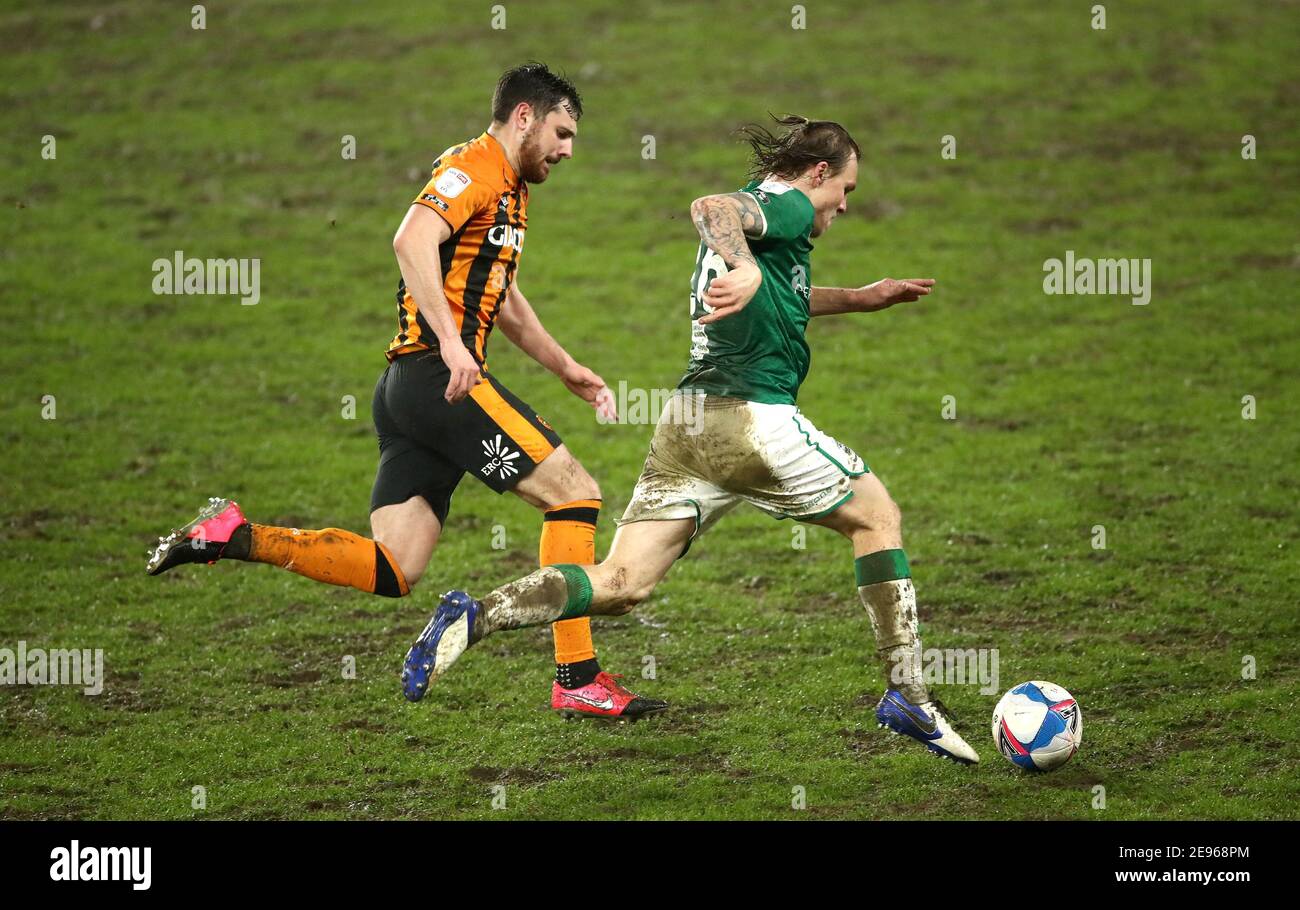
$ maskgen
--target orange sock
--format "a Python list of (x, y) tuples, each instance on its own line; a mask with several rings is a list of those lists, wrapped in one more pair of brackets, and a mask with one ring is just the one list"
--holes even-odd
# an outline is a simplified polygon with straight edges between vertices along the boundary
[(270, 564), (325, 583), (350, 587), (384, 596), (399, 597), (409, 593), (409, 586), (396, 562), (383, 544), (342, 529), (304, 530), (250, 524), (251, 536), (248, 560)]
[[(539, 561), (542, 566), (564, 563), (591, 565), (595, 563), (595, 531), (601, 500), (577, 500), (545, 511), (539, 551)], [(552, 626), (556, 664), (566, 664), (593, 659), (595, 655), (588, 616), (555, 622)]]

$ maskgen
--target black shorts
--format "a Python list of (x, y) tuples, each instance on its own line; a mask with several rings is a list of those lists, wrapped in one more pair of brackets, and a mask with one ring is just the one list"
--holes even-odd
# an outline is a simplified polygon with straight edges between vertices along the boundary
[(371, 511), (421, 495), (427, 500), (441, 524), (446, 522), (452, 494), (463, 475), (468, 472), (500, 494), (511, 489), (561, 444), (560, 436), (533, 410), (487, 373), (466, 398), (452, 406), (443, 397), (450, 374), (438, 353), (420, 351), (397, 357), (377, 381), (371, 410), (379, 442), (380, 460), (371, 498)]

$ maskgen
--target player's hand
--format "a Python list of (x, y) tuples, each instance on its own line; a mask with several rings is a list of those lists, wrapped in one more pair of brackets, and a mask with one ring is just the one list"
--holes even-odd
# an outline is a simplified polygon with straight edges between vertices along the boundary
[(477, 384), (482, 381), (481, 369), (478, 363), (458, 338), (449, 343), (440, 344), (440, 354), (451, 374), (444, 396), (448, 403), (455, 404), (464, 399)]
[(862, 311), (869, 312), (885, 309), (899, 303), (916, 301), (921, 297), (929, 295), (936, 282), (933, 278), (916, 278), (899, 280), (886, 278), (860, 289), (863, 299)]
[(617, 410), (613, 394), (600, 376), (581, 364), (573, 363), (559, 376), (570, 392), (591, 404), (602, 422), (612, 423), (618, 420)]
[(703, 324), (709, 324), (741, 311), (753, 297), (762, 283), (762, 273), (754, 262), (742, 261), (729, 271), (711, 282), (703, 302), (713, 311), (698, 320)]

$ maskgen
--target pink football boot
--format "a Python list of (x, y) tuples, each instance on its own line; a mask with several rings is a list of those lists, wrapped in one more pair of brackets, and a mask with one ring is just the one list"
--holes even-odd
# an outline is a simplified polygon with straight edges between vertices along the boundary
[(147, 564), (148, 575), (157, 575), (177, 565), (188, 563), (212, 563), (220, 559), (235, 530), (247, 522), (237, 503), (230, 500), (213, 497), (191, 522), (160, 539)]
[(602, 671), (586, 686), (570, 689), (562, 688), (558, 682), (553, 683), (551, 708), (566, 718), (579, 717), (594, 717), (634, 721), (638, 718), (664, 710), (668, 707), (667, 702), (639, 697), (625, 688), (617, 681), (622, 678), (620, 674), (612, 674)]

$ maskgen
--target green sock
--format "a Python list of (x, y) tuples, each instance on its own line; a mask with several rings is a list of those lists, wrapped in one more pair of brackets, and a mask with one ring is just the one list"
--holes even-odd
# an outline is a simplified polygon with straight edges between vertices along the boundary
[(558, 564), (553, 567), (557, 569), (564, 575), (567, 589), (567, 597), (563, 612), (560, 619), (568, 619), (586, 615), (592, 601), (593, 591), (589, 576), (581, 567), (575, 564)]
[(875, 584), (882, 582), (910, 578), (910, 570), (905, 553), (902, 549), (887, 549), (864, 555), (855, 559), (855, 576), (858, 587)]

